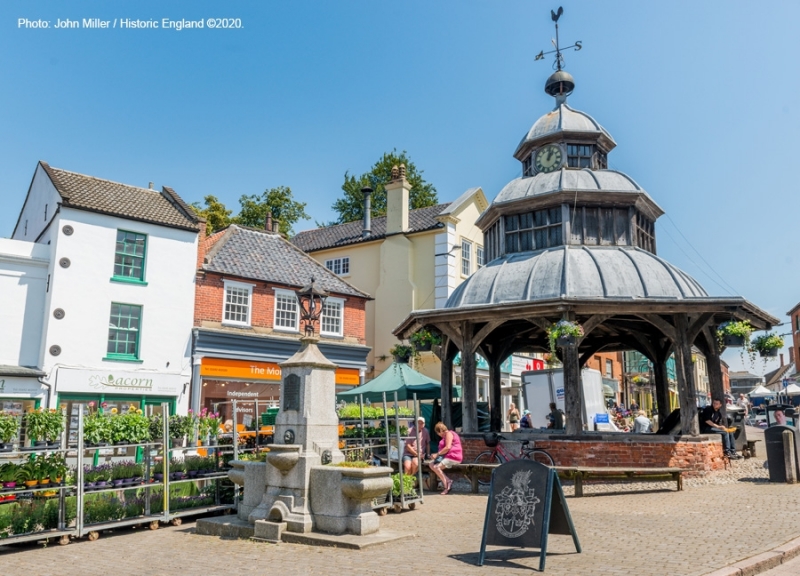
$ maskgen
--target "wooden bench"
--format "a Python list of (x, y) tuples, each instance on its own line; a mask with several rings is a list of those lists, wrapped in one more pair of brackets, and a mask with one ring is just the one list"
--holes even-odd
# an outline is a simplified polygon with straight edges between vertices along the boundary
[(556, 467), (560, 477), (565, 479), (574, 480), (575, 492), (575, 497), (583, 497), (583, 480), (600, 479), (618, 481), (655, 481), (672, 480), (676, 482), (678, 492), (683, 490), (683, 481), (682, 474), (688, 470), (679, 468), (614, 468), (584, 467)]
[[(487, 464), (462, 463), (456, 464), (445, 470), (447, 475), (459, 474), (465, 477), (470, 483), (472, 493), (478, 493), (480, 484), (479, 479), (481, 476), (486, 477), (490, 477), (493, 470), (499, 466), (499, 464)], [(427, 474), (427, 480), (425, 489), (432, 492), (436, 490), (438, 478), (430, 469), (429, 463), (423, 463), (423, 474)]]

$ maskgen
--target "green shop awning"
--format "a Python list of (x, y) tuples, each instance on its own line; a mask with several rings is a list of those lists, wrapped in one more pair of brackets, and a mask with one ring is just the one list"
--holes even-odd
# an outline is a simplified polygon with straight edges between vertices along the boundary
[[(415, 393), (418, 400), (429, 400), (441, 398), (441, 383), (413, 369), (407, 364), (394, 362), (389, 368), (374, 379), (362, 385), (337, 394), (337, 400), (356, 401), (361, 394), (365, 403), (382, 403), (384, 391), (387, 401), (394, 401), (394, 394), (396, 390), (398, 401), (412, 400)], [(460, 397), (460, 386), (453, 386), (454, 397)]]

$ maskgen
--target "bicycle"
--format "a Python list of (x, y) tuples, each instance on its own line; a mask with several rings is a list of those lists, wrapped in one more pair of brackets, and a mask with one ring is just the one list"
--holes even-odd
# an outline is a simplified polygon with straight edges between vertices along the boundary
[[(479, 454), (474, 461), (475, 464), (502, 464), (511, 460), (523, 458), (529, 459), (540, 463), (550, 467), (554, 466), (554, 461), (551, 455), (546, 451), (531, 445), (531, 440), (520, 440), (520, 454), (516, 455), (505, 449), (500, 440), (508, 440), (508, 438), (496, 433), (484, 434), (484, 441), (487, 447), (492, 448)], [(478, 483), (482, 485), (488, 485), (491, 480), (491, 470), (478, 475)]]

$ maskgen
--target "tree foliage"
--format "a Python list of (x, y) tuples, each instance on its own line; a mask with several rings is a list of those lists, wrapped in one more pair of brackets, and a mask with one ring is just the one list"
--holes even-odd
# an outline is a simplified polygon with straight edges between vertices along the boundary
[(356, 176), (346, 171), (342, 188), (344, 195), (335, 201), (331, 208), (340, 215), (338, 220), (330, 224), (337, 224), (359, 220), (363, 218), (363, 195), (361, 189), (366, 186), (373, 188), (371, 211), (373, 217), (386, 215), (386, 194), (385, 185), (391, 181), (391, 170), (394, 165), (406, 164), (406, 177), (411, 185), (409, 196), (410, 209), (414, 209), (436, 205), (438, 201), (437, 191), (431, 183), (425, 181), (422, 176), (423, 172), (410, 159), (406, 151), (399, 153), (395, 150), (389, 153), (384, 153), (381, 159), (377, 161), (369, 172)]
[(278, 220), (281, 232), (287, 235), (292, 235), (292, 227), (298, 220), (311, 218), (305, 211), (307, 203), (295, 201), (290, 187), (280, 186), (266, 190), (260, 195), (242, 195), (239, 201), (241, 208), (239, 215), (235, 219), (236, 223), (257, 228), (264, 228), (267, 212), (272, 212), (273, 220)]
[(212, 195), (208, 195), (204, 197), (204, 208), (198, 201), (191, 204), (192, 209), (200, 216), (206, 220), (206, 233), (209, 235), (230, 225), (232, 221), (232, 210), (227, 209), (225, 205)]
[(204, 206), (197, 202), (191, 205), (197, 214), (206, 219), (207, 225), (206, 231), (209, 235), (232, 224), (239, 224), (246, 226), (263, 229), (265, 225), (267, 212), (272, 212), (273, 219), (279, 223), (279, 231), (287, 235), (292, 235), (292, 227), (298, 220), (311, 218), (305, 211), (306, 203), (296, 201), (290, 188), (280, 186), (266, 190), (261, 195), (242, 195), (239, 200), (240, 206), (240, 211), (238, 215), (232, 217), (232, 211), (214, 196), (210, 195), (204, 197)]

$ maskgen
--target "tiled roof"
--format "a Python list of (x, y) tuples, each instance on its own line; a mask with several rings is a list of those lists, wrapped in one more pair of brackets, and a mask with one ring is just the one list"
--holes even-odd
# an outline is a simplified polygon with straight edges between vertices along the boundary
[(165, 187), (160, 191), (128, 185), (51, 167), (42, 160), (41, 165), (50, 178), (63, 200), (63, 206), (105, 214), (187, 230), (198, 230), (201, 219), (191, 209), (172, 189)]
[[(362, 237), (363, 225), (363, 220), (300, 232), (291, 239), (292, 243), (304, 251), (308, 252), (380, 239), (386, 237), (386, 216), (373, 218), (371, 222), (371, 233), (367, 238)], [(434, 206), (416, 209), (409, 211), (409, 233), (426, 231), (443, 226), (436, 218), (450, 203), (445, 203)]]
[(221, 237), (208, 252), (203, 268), (206, 272), (213, 272), (250, 279), (271, 282), (299, 288), (308, 284), (313, 275), (318, 286), (332, 293), (367, 298), (371, 297), (338, 277), (318, 262), (278, 234), (236, 225), (232, 225), (218, 233)]
[(761, 376), (755, 375), (746, 371), (729, 371), (729, 377), (731, 380), (738, 379), (750, 379), (761, 380), (762, 378)]
[(781, 366), (773, 371), (769, 372), (764, 375), (765, 385), (767, 388), (775, 384), (779, 384), (782, 379), (789, 374), (791, 369), (792, 369), (794, 364), (790, 363)]

